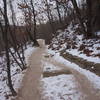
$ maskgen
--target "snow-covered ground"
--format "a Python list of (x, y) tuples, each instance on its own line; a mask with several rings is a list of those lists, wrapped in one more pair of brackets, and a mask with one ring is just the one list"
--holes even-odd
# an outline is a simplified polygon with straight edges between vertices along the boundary
[[(60, 74), (56, 76), (44, 77), (42, 75), (41, 80), (41, 84), (42, 94), (43, 100), (85, 100), (86, 95), (81, 91), (80, 92), (79, 84), (74, 75), (75, 74), (69, 73), (71, 74)], [(81, 68), (77, 65), (68, 61), (59, 55), (59, 53), (57, 53), (54, 51), (49, 49), (48, 52), (47, 50), (48, 55), (54, 55), (51, 57), (56, 63), (56, 61), (61, 63), (68, 67), (65, 68), (72, 69), (83, 75), (92, 83), (93, 87), (93, 88), (97, 90), (97, 95), (99, 95), (100, 91), (100, 77), (91, 72)], [(0, 58), (0, 100), (11, 100), (13, 97), (9, 95), (11, 94), (9, 89), (7, 85), (7, 81), (6, 70), (5, 65), (1, 63), (5, 61), (5, 57), (3, 56), (1, 57)], [(17, 91), (20, 86), (21, 86), (21, 82), (25, 72), (23, 72), (16, 66), (18, 65), (13, 65), (15, 66), (11, 66), (12, 80), (14, 87)], [(47, 59), (47, 63), (44, 59), (43, 66), (44, 66), (43, 70), (44, 72), (48, 71), (50, 72), (59, 70), (60, 71), (62, 69), (61, 66), (56, 66), (51, 63)], [(29, 46), (27, 50), (25, 52), (26, 62), (28, 62), (29, 56), (37, 49), (30, 46)], [(47, 58), (48, 59), (48, 56)], [(85, 82), (84, 83), (85, 85)]]
[[(8, 83), (7, 80), (6, 63), (6, 61), (4, 60), (6, 60), (4, 55), (3, 54), (0, 58), (0, 100), (12, 100), (12, 98), (14, 98), (11, 94), (11, 93), (7, 84)], [(26, 71), (27, 70), (23, 71), (22, 71), (16, 63), (12, 63), (14, 64), (11, 64), (11, 74), (12, 78), (11, 76), (12, 80), (13, 86), (16, 91), (18, 91), (19, 87), (20, 89), (21, 84), (24, 74)], [(26, 63), (28, 67), (28, 62), (29, 56), (37, 49), (33, 47), (31, 47), (31, 45), (26, 46), (29, 48), (25, 50), (25, 56), (26, 60), (25, 58), (26, 62)]]
[(62, 69), (61, 68), (52, 64), (47, 62), (43, 62), (43, 70), (44, 72), (49, 71), (50, 72), (54, 71), (58, 71)]
[(88, 79), (89, 80), (94, 84), (94, 87), (96, 87), (100, 89), (100, 77), (89, 71), (85, 69), (83, 69), (79, 66), (74, 63), (71, 62), (65, 59), (61, 56), (60, 55), (59, 53), (54, 53), (56, 52), (52, 50), (48, 50), (48, 53), (55, 54), (53, 58), (54, 60), (61, 63), (70, 68), (74, 69), (80, 73), (86, 76)]
[[(87, 98), (86, 94), (85, 94), (81, 91), (80, 90), (78, 82), (74, 75), (75, 74), (61, 74), (61, 75), (46, 77), (42, 77), (41, 80), (42, 96), (43, 100), (88, 100), (85, 98)], [(48, 53), (52, 55), (55, 55), (51, 58), (56, 62), (60, 62), (60, 63), (65, 65), (66, 67), (67, 68), (77, 71), (78, 73), (87, 78), (87, 80), (86, 81), (89, 80), (91, 83), (93, 87), (92, 88), (96, 90), (94, 91), (89, 91), (92, 92), (98, 96), (100, 95), (100, 77), (89, 71), (81, 68), (77, 65), (68, 61), (59, 55), (59, 53), (54, 53), (56, 52), (52, 50), (48, 50)], [(61, 66), (55, 66), (47, 62), (44, 62), (44, 73), (45, 71), (49, 71), (51, 72), (57, 70), (61, 70)], [(79, 81), (81, 80), (83, 84), (84, 82), (85, 86), (87, 82), (86, 83), (84, 79), (84, 77), (82, 81), (81, 77), (82, 78), (81, 76)], [(87, 87), (86, 85), (85, 88)]]
[(82, 93), (80, 91), (77, 86), (78, 85), (77, 82), (76, 82), (74, 77), (72, 76), (74, 75), (60, 75), (51, 77), (47, 78), (44, 78), (41, 80), (43, 85), (42, 90), (43, 88), (42, 97), (43, 95), (43, 100), (84, 100), (83, 97)]
[[(14, 97), (11, 96), (11, 93), (7, 85), (8, 81), (7, 83), (7, 77), (6, 66), (5, 57), (3, 56), (1, 57), (0, 58), (0, 100), (10, 100)], [(25, 71), (22, 72), (20, 68), (19, 70), (19, 67), (14, 63), (15, 64), (11, 65), (11, 70), (12, 82), (15, 90), (18, 91), (18, 89), (20, 86), (22, 79), (24, 75), (24, 73)]]
[[(83, 94), (78, 87), (78, 83), (76, 82), (75, 77), (71, 74), (66, 75), (68, 74), (60, 74), (56, 76), (44, 77), (41, 78), (41, 90), (42, 88), (41, 92), (42, 96), (42, 100), (85, 100), (84, 97), (85, 99), (85, 95), (83, 95)], [(45, 71), (49, 72), (48, 71), (50, 72), (59, 70), (59, 72), (62, 68), (58, 66), (56, 66), (48, 62), (43, 62), (44, 64), (43, 63), (44, 70), (42, 71), (47, 72)]]
[(28, 67), (29, 65), (29, 58), (34, 51), (38, 49), (31, 46), (29, 44), (27, 48), (29, 48), (25, 50), (25, 60)]
[(69, 27), (63, 31), (59, 30), (58, 32), (58, 36), (54, 38), (53, 39), (51, 44), (50, 47), (51, 48), (56, 51), (63, 51), (63, 49), (65, 54), (67, 53), (71, 54), (75, 56), (77, 56), (91, 62), (98, 63), (100, 63), (100, 39), (84, 39), (84, 36), (78, 32), (75, 30), (77, 30), (79, 26), (77, 24), (73, 29), (72, 25), (73, 24), (69, 25)]
[(72, 49), (70, 50), (66, 50), (67, 53), (68, 51), (68, 53), (73, 55), (76, 56), (77, 56), (91, 62), (98, 63), (100, 63), (100, 58), (98, 57), (85, 56), (87, 55), (85, 54), (81, 54), (80, 51), (79, 51), (76, 49)]

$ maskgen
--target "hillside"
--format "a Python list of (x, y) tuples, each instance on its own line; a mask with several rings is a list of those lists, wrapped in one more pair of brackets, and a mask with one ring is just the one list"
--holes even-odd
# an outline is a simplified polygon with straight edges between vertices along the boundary
[[(79, 64), (84, 68), (88, 69), (98, 74), (100, 73), (100, 67), (99, 69), (100, 63), (100, 38), (99, 40), (100, 35), (98, 32), (97, 36), (98, 34), (98, 38), (85, 39), (83, 34), (81, 34), (78, 30), (79, 26), (77, 25), (76, 24), (73, 28), (72, 24), (68, 26), (69, 27), (64, 30), (58, 30), (57, 35), (58, 36), (55, 36), (51, 42), (50, 46), (48, 47), (51, 48), (53, 50), (57, 51), (55, 52), (60, 52), (61, 54), (61, 55), (70, 60), (73, 62), (73, 61), (77, 63), (78, 64)], [(83, 63), (83, 67), (82, 65)]]

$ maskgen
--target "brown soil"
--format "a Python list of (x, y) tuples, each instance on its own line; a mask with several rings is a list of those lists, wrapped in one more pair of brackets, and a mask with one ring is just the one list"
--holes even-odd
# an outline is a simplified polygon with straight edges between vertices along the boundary
[(43, 72), (43, 77), (48, 77), (57, 76), (63, 74), (73, 74), (68, 70), (64, 70), (66, 69), (57, 71), (48, 72), (50, 71)]
[(94, 64), (96, 63), (90, 62), (88, 61), (76, 56), (70, 55), (72, 54), (66, 53), (64, 55), (64, 51), (61, 52), (61, 56), (62, 56), (66, 59), (77, 64), (81, 67), (95, 73), (96, 74), (100, 76), (100, 63)]

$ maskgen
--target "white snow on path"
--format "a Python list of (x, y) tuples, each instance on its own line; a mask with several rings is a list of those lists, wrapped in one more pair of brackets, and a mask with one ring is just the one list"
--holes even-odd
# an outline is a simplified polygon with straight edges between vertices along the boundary
[(53, 64), (46, 62), (42, 62), (43, 64), (43, 69), (44, 73), (46, 71), (52, 72), (53, 71), (57, 71), (61, 70), (61, 68), (57, 66), (54, 66)]
[(98, 63), (100, 63), (100, 58), (98, 57), (93, 57), (89, 56), (91, 57), (84, 55), (86, 54), (80, 54), (80, 52), (76, 49), (72, 49), (70, 50), (66, 50), (66, 52), (69, 52), (67, 53), (74, 55), (72, 56), (77, 56), (91, 62)]
[(29, 62), (28, 64), (29, 61), (29, 57), (33, 54), (32, 53), (37, 50), (37, 48), (31, 47), (29, 45), (28, 49), (25, 50), (25, 59), (27, 66), (29, 66)]
[(99, 90), (100, 90), (100, 77), (93, 73), (88, 70), (84, 69), (83, 69), (74, 63), (71, 62), (65, 59), (58, 54), (60, 53), (55, 53), (54, 51), (50, 50), (48, 50), (48, 53), (52, 54), (56, 54), (55, 55), (53, 58), (53, 60), (57, 61), (63, 64), (68, 67), (73, 69), (87, 77), (87, 79), (91, 82), (94, 87), (95, 88)]
[[(85, 95), (80, 91), (77, 81), (76, 81), (74, 76), (71, 74), (60, 74), (56, 76), (45, 77), (41, 77), (40, 85), (41, 87), (40, 86), (41, 90), (41, 96), (42, 94), (41, 98), (42, 96), (41, 100), (85, 100), (86, 95)], [(45, 60), (46, 61), (42, 61), (43, 65), (43, 72), (52, 72), (60, 70), (64, 69), (59, 66), (56, 66), (49, 62), (49, 60), (48, 58), (45, 59), (48, 59), (47, 61)], [(52, 53), (54, 53), (53, 51)]]
[[(43, 96), (43, 100), (85, 100), (85, 96), (87, 96), (83, 94), (78, 87), (78, 84), (74, 76), (75, 75), (69, 74), (67, 75), (63, 74), (61, 75), (60, 75), (52, 77), (47, 77), (43, 78), (42, 76), (41, 83), (42, 87), (41, 87), (43, 90), (42, 94)], [(77, 65), (68, 61), (62, 57), (58, 55), (60, 54), (58, 53), (53, 52), (55, 51), (47, 50), (48, 54), (53, 55), (55, 56), (52, 56), (52, 59), (61, 63), (67, 66), (68, 67), (73, 69), (77, 71), (87, 77), (89, 81), (93, 84), (94, 88), (98, 90), (99, 92), (100, 88), (100, 77), (91, 72), (81, 68)], [(2, 75), (6, 75), (6, 72), (4, 71), (2, 71), (2, 74), (1, 74), (0, 75), (0, 100), (11, 100), (12, 98), (13, 97), (9, 97), (8, 94), (10, 94), (9, 90), (6, 84), (7, 82), (5, 79), (4, 81), (2, 80), (7, 78), (6, 77), (1, 75), (4, 74)], [(15, 69), (12, 65), (12, 76), (13, 74), (12, 78), (15, 90), (16, 89), (18, 89), (20, 87), (22, 78), (23, 78), (24, 74), (24, 72), (21, 72), (21, 71), (17, 69), (17, 65)], [(56, 66), (50, 63), (46, 62), (44, 62), (44, 69), (42, 70), (47, 71), (60, 70), (59, 66)], [(25, 56), (27, 59), (26, 60), (28, 61), (28, 57), (38, 48), (29, 47), (25, 52)], [(16, 75), (14, 72), (16, 72), (17, 71)]]
[[(81, 91), (88, 95), (89, 96), (85, 98), (87, 99), (81, 99), (84, 100), (94, 100), (95, 97), (95, 100), (99, 100), (100, 98), (100, 77), (89, 71), (81, 68), (77, 65), (71, 62), (70, 62), (59, 55), (59, 53), (56, 53), (52, 50), (50, 50), (46, 51), (50, 54), (48, 55), (54, 55), (52, 58), (54, 62), (62, 63), (60, 64), (72, 71), (72, 73), (76, 79), (79, 84), (81, 85), (81, 89), (84, 89)], [(55, 98), (54, 100), (56, 100)]]
[(43, 90), (42, 95), (43, 96), (42, 100), (84, 100), (85, 97), (83, 95), (80, 91), (80, 89), (79, 91), (77, 85), (78, 87), (78, 85), (73, 76), (74, 75), (67, 75), (63, 74), (65, 75), (60, 75), (52, 77), (46, 78), (44, 78), (41, 80), (43, 85), (41, 86), (43, 86), (42, 89)]
[(71, 62), (67, 60), (62, 57), (61, 57), (59, 53), (54, 53), (56, 52), (52, 50), (48, 50), (48, 53), (55, 55), (54, 54), (56, 55), (53, 57), (54, 60), (59, 62), (70, 68), (74, 69), (79, 72), (86, 76), (94, 85), (94, 87), (100, 88), (100, 77), (93, 73), (88, 70), (84, 69), (83, 69), (74, 63)]

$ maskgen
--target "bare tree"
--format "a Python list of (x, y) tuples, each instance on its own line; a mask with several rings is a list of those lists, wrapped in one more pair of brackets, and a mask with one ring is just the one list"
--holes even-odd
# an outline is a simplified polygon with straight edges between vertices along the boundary
[(52, 30), (53, 35), (55, 35), (55, 31), (54, 24), (53, 17), (51, 13), (50, 5), (49, 5), (47, 0), (44, 1), (46, 8), (47, 16), (49, 20), (50, 25)]
[(88, 33), (92, 33), (87, 35), (92, 36), (93, 36), (93, 33), (96, 32), (100, 30), (100, 12), (99, 14), (100, 10), (100, 0), (86, 0), (87, 10), (87, 29)]
[(92, 8), (91, 1), (92, 0), (86, 0), (87, 6), (87, 22), (86, 23), (87, 27), (87, 31), (88, 35), (87, 33), (88, 37), (91, 37), (92, 35), (92, 25), (91, 27), (92, 23), (91, 25), (92, 17), (92, 11), (91, 6)]
[(77, 4), (76, 0), (71, 0), (71, 1), (76, 12), (77, 17), (79, 20), (82, 30), (82, 31), (85, 35), (87, 38), (87, 34), (86, 27), (84, 25), (84, 23), (79, 9), (77, 5)]
[(16, 95), (16, 93), (13, 87), (11, 77), (10, 63), (9, 49), (8, 40), (8, 27), (7, 14), (7, 1), (5, 0), (3, 0), (4, 8), (4, 14), (5, 28), (3, 34), (3, 38), (5, 45), (6, 58), (7, 62), (7, 70), (8, 80), (8, 84), (10, 89), (12, 93), (12, 95)]
[[(36, 36), (37, 34), (36, 35), (37, 31), (36, 26), (37, 28), (36, 21), (36, 17), (35, 10), (33, 5), (33, 1), (31, 0), (30, 0), (30, 4), (28, 4), (26, 0), (24, 0), (24, 3), (18, 4), (19, 8), (20, 9), (21, 9), (23, 13), (25, 18), (26, 30), (30, 39), (31, 40), (32, 40), (35, 46), (39, 46), (39, 45), (36, 38), (38, 37)], [(33, 31), (33, 36), (32, 34)], [(32, 31), (32, 29), (33, 29), (33, 30)]]
[(55, 0), (56, 2), (56, 6), (59, 18), (59, 21), (62, 25), (61, 13), (60, 15), (59, 3), (61, 3), (57, 0)]
[(36, 26), (37, 28), (36, 21), (36, 15), (34, 7), (33, 2), (34, 1), (30, 0), (30, 2), (32, 9), (33, 16), (34, 26), (33, 24), (34, 28), (34, 44), (35, 46), (39, 46), (39, 45), (36, 39), (37, 39), (36, 34), (37, 30)]
[[(12, 14), (11, 16), (11, 19), (12, 19), (13, 29), (12, 29), (9, 27), (9, 31), (10, 31), (11, 37), (12, 39), (14, 44), (14, 49), (15, 49), (15, 51), (17, 52), (17, 54), (20, 60), (22, 65), (23, 65), (23, 67), (21, 67), (21, 64), (20, 67), (23, 70), (26, 69), (26, 67), (24, 63), (25, 63), (24, 61), (26, 60), (24, 60), (24, 52), (23, 52), (23, 46), (22, 43), (18, 43), (17, 39), (16, 39), (16, 34), (13, 35), (13, 33), (17, 33), (16, 30), (17, 29), (16, 23), (18, 23), (16, 19), (15, 12), (14, 12), (13, 5), (12, 5), (12, 1), (11, 0), (9, 0), (10, 9)], [(20, 52), (18, 51), (17, 45), (18, 47), (21, 47), (21, 50), (22, 50), (22, 58), (21, 59)], [(18, 29), (20, 30), (21, 33), (21, 29), (18, 27)], [(16, 64), (18, 62), (16, 58)], [(18, 66), (20, 63), (18, 63)], [(13, 57), (15, 56), (13, 55)], [(9, 19), (8, 22), (9, 22)], [(14, 32), (12, 33), (12, 32)], [(19, 45), (19, 44), (21, 44)], [(11, 42), (10, 42), (11, 43)], [(23, 59), (22, 58), (23, 58)]]
[(28, 36), (33, 43), (34, 43), (34, 41), (33, 37), (31, 33), (32, 21), (32, 17), (31, 10), (29, 6), (26, 1), (27, 0), (24, 0), (24, 3), (22, 3), (18, 4), (19, 9), (21, 9), (24, 16), (25, 26), (24, 26), (26, 31), (28, 34)]
[[(21, 59), (20, 53), (18, 52), (17, 44), (19, 43), (17, 41), (15, 37), (15, 35), (14, 36), (12, 31), (13, 31), (10, 26), (9, 20), (7, 15), (7, 25), (8, 25), (8, 30), (10, 34), (8, 35), (10, 37), (11, 36), (11, 38), (10, 39), (8, 38), (8, 41), (10, 44), (14, 48), (15, 54), (17, 53), (18, 56), (20, 60), (23, 67), (20, 67), (23, 70), (27, 68), (25, 67), (24, 61)], [(5, 19), (5, 15), (2, 10), (0, 9), (0, 11)], [(18, 46), (19, 47), (19, 45)], [(14, 21), (14, 20), (13, 20)], [(14, 25), (15, 26), (15, 25)], [(15, 28), (15, 27), (14, 27)], [(14, 29), (15, 30), (15, 29)], [(13, 55), (14, 56), (14, 55)], [(17, 59), (16, 60), (17, 60)]]

